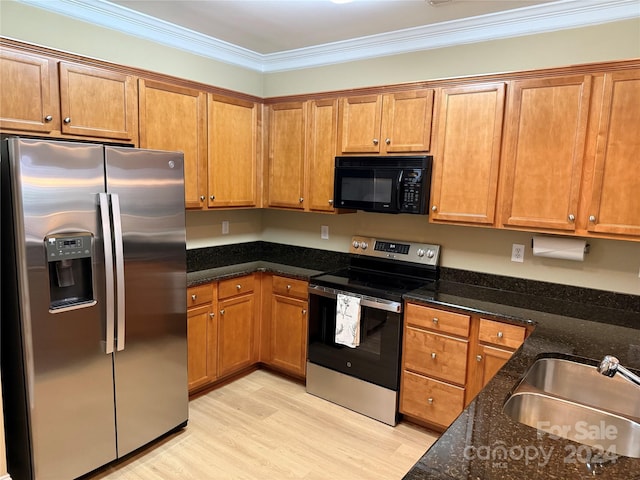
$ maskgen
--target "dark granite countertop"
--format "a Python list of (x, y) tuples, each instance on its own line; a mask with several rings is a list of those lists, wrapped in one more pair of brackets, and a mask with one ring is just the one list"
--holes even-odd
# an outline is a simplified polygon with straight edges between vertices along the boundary
[(187, 286), (189, 287), (209, 282), (223, 280), (241, 276), (257, 272), (266, 272), (300, 279), (307, 280), (313, 275), (322, 273), (323, 271), (272, 262), (260, 261), (253, 261), (238, 264), (200, 270), (187, 273)]
[[(469, 480), (533, 478), (571, 480), (592, 477), (588, 460), (596, 451), (578, 443), (551, 436), (513, 420), (501, 411), (505, 398), (527, 369), (538, 357), (552, 355), (576, 357), (579, 361), (594, 364), (606, 354), (615, 354), (622, 364), (633, 369), (640, 369), (640, 312), (615, 309), (510, 292), (450, 282), (440, 282), (436, 293), (418, 290), (404, 296), (407, 300), (428, 305), (450, 307), (476, 314), (486, 315), (522, 324), (535, 324), (535, 329), (523, 345), (454, 422), (405, 476), (404, 480), (441, 479), (461, 479)], [(599, 478), (628, 480), (640, 478), (640, 460), (620, 456), (613, 462), (596, 467)]]

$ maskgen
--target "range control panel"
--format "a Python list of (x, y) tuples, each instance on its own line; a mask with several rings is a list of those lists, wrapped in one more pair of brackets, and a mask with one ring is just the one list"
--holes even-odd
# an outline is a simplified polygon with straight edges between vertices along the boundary
[(439, 266), (440, 245), (426, 244), (397, 240), (378, 239), (373, 237), (353, 236), (349, 252), (353, 254), (417, 263), (425, 265), (435, 266)]

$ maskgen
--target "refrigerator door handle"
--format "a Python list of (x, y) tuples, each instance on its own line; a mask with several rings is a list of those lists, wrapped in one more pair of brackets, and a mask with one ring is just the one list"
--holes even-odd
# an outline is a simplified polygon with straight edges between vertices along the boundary
[(124, 266), (123, 243), (121, 215), (119, 198), (118, 194), (111, 194), (111, 201), (113, 225), (116, 277), (116, 292), (117, 324), (116, 347), (117, 351), (122, 351), (125, 347), (125, 289)]
[(105, 349), (105, 354), (112, 354), (114, 350), (114, 305), (115, 301), (114, 292), (114, 276), (111, 229), (109, 210), (109, 201), (107, 193), (98, 193), (99, 205), (104, 247), (105, 264), (106, 314)]

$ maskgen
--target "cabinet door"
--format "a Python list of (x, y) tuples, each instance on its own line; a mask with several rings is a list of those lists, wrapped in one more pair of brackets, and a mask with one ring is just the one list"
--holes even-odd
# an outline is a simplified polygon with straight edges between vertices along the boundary
[(270, 363), (295, 375), (304, 376), (306, 368), (307, 336), (307, 301), (277, 295), (273, 295), (272, 300), (270, 352)]
[(426, 152), (430, 150), (431, 129), (434, 91), (431, 88), (385, 95), (383, 101), (382, 128), (381, 149), (386, 153)]
[(0, 52), (0, 76), (2, 83), (0, 90), (0, 128), (46, 133), (50, 132), (55, 129), (54, 125), (59, 125), (59, 111), (53, 96), (55, 88), (55, 76), (51, 69), (51, 61), (45, 58), (11, 51), (3, 48)]
[(619, 234), (640, 235), (640, 69), (627, 72), (606, 73), (604, 81), (604, 97), (599, 129), (593, 184), (593, 192), (589, 212), (588, 231)]
[(480, 345), (480, 358), (475, 359), (481, 364), (482, 374), (482, 387), (484, 387), (506, 363), (514, 353), (511, 351), (484, 345)]
[[(211, 373), (209, 356), (214, 356), (216, 350), (210, 351), (211, 345), (209, 341), (210, 332), (215, 326), (213, 313), (210, 305), (188, 309), (187, 316), (188, 367), (188, 386), (189, 390), (196, 388), (209, 382)], [(213, 372), (215, 377), (215, 369)]]
[(572, 232), (575, 228), (584, 153), (591, 80), (590, 76), (572, 76), (555, 78), (515, 81), (509, 87), (504, 154), (504, 173), (502, 182), (504, 194), (502, 224), (506, 226), (543, 228)]
[(307, 199), (306, 204), (308, 210), (330, 212), (334, 211), (333, 203), (335, 162), (337, 139), (338, 99), (309, 101), (309, 132), (307, 148)]
[(282, 207), (298, 209), (304, 209), (304, 164), (306, 145), (305, 139), (306, 111), (304, 102), (289, 102), (291, 103), (274, 104), (269, 107), (269, 180), (268, 205), (274, 207)]
[(239, 99), (209, 94), (208, 107), (208, 204), (209, 208), (222, 207), (251, 207), (256, 205), (258, 121), (258, 107), (256, 103)]
[(207, 160), (206, 125), (206, 94), (200, 91), (163, 83), (140, 79), (139, 84), (139, 108), (140, 148), (176, 151), (184, 152), (185, 196), (185, 204), (187, 208), (203, 208), (206, 204), (206, 164)]
[(242, 369), (252, 364), (254, 359), (254, 295), (250, 294), (235, 297), (219, 302), (218, 333), (218, 376), (222, 377)]
[(124, 74), (62, 62), (59, 65), (60, 96), (62, 123), (62, 133), (75, 135), (88, 136), (131, 141), (136, 139), (137, 126), (136, 109), (136, 88), (134, 78)]
[(401, 377), (400, 412), (447, 428), (454, 421), (464, 408), (465, 389), (460, 387), (404, 370)]
[(380, 142), (382, 111), (382, 95), (365, 95), (361, 96), (342, 98), (340, 102), (340, 121), (339, 128), (341, 149), (342, 153), (380, 153)]
[(504, 106), (505, 84), (497, 84), (459, 87), (442, 89), (439, 100), (439, 111), (432, 184), (430, 220), (436, 222), (442, 221), (490, 225), (494, 223), (495, 214)]

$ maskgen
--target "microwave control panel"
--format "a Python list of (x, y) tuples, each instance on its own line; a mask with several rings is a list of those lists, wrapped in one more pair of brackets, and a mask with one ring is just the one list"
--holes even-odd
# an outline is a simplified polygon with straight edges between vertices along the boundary
[(419, 169), (413, 169), (411, 170), (404, 170), (402, 178), (400, 198), (400, 210), (404, 213), (417, 213), (421, 211), (421, 204), (423, 203), (422, 180), (423, 172)]

